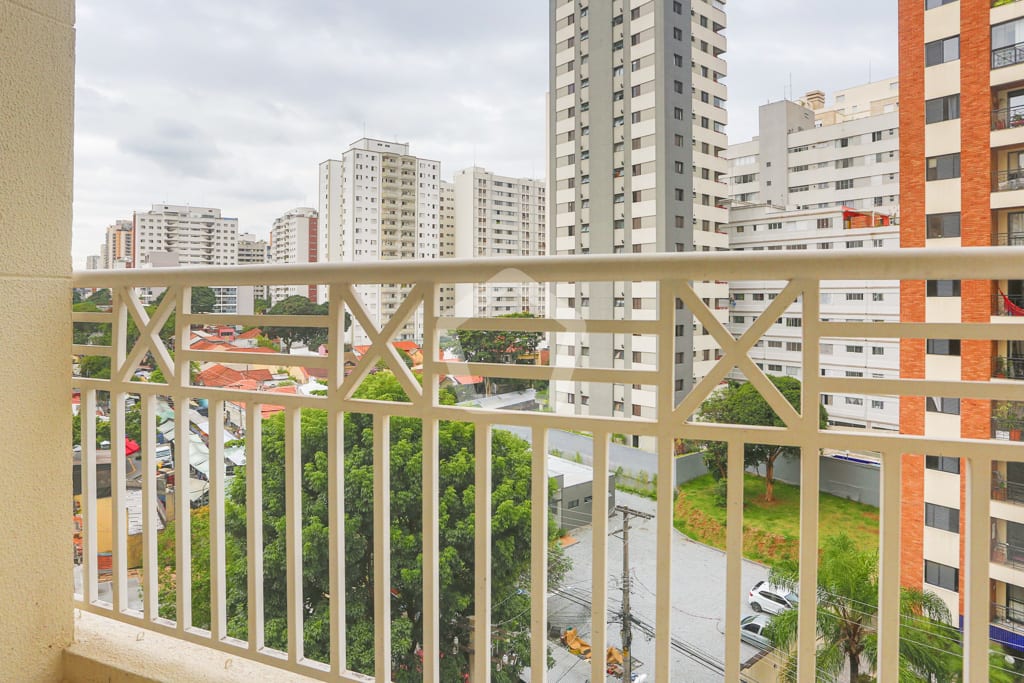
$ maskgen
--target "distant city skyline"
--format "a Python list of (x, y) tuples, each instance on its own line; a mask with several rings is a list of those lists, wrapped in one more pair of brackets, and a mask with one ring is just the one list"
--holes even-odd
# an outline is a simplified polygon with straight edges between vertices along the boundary
[[(233, 8), (230, 3), (143, 3), (85, 0), (78, 4), (75, 166), (74, 264), (83, 269), (87, 256), (98, 253), (107, 226), (157, 202), (221, 207), (227, 216), (238, 217), (240, 230), (266, 238), (275, 218), (296, 206), (317, 206), (317, 164), (338, 155), (362, 135), (414, 144), (419, 154), (441, 160), (443, 179), (474, 163), (506, 176), (540, 178), (545, 176), (544, 119), (548, 61), (547, 1), (509, 5), (456, 1), (437, 6), (401, 0), (389, 4), (308, 2), (286, 7), (264, 0)], [(769, 3), (728, 3), (729, 140), (736, 143), (755, 135), (758, 105), (818, 88), (828, 92), (896, 74), (896, 3), (877, 0), (829, 7), (827, 13), (795, 0)]]

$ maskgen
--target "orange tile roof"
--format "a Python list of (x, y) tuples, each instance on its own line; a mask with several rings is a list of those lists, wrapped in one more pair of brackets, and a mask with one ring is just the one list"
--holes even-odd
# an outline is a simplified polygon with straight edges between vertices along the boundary
[(253, 328), (237, 336), (236, 339), (254, 339), (262, 335), (262, 330), (259, 328)]
[(235, 384), (243, 379), (242, 373), (222, 365), (218, 364), (214, 364), (197, 375), (195, 381), (197, 385), (211, 387), (224, 387)]
[(254, 369), (242, 371), (243, 376), (247, 379), (254, 380), (258, 382), (265, 382), (272, 381), (273, 376), (269, 369)]

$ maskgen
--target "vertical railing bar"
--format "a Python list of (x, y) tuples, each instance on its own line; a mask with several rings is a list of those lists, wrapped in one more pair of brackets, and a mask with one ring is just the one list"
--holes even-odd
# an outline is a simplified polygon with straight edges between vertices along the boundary
[(607, 562), (609, 514), (608, 505), (609, 433), (604, 431), (594, 431), (593, 436), (594, 455), (591, 517), (593, 531), (591, 628), (592, 642), (591, 679), (598, 681), (605, 679), (607, 638), (607, 618), (608, 574)]
[(391, 681), (391, 602), (390, 519), (390, 418), (386, 415), (378, 413), (373, 415), (374, 467), (373, 473), (374, 487), (374, 540), (374, 583), (375, 674), (378, 681)]
[(810, 683), (816, 680), (817, 599), (820, 454), (818, 443), (820, 404), (820, 384), (819, 359), (821, 332), (819, 284), (817, 280), (802, 280), (803, 382), (801, 395), (800, 420), (791, 431), (795, 436), (801, 453), (799, 555), (799, 568), (798, 593), (801, 599), (798, 608), (798, 680), (802, 683)]
[(990, 550), (989, 546), (991, 479), (991, 461), (988, 457), (973, 456), (968, 458), (967, 507), (964, 558), (966, 573), (966, 588), (964, 596), (964, 646), (963, 681), (988, 681), (989, 669), (989, 586)]
[(660, 377), (657, 386), (657, 417), (659, 425), (657, 441), (658, 471), (656, 514), (656, 607), (655, 614), (656, 630), (654, 678), (659, 681), (671, 681), (671, 640), (672, 592), (673, 498), (675, 478), (674, 440), (675, 428), (672, 418), (675, 407), (675, 378), (674, 363), (676, 342), (675, 338), (677, 283), (662, 281), (658, 283), (658, 317), (659, 327), (657, 360)]
[(82, 391), (80, 404), (81, 418), (81, 452), (82, 548), (82, 576), (83, 598), (86, 605), (92, 605), (98, 595), (97, 518), (96, 445), (96, 420), (97, 392), (93, 388)]
[(474, 561), (475, 569), (475, 589), (474, 594), (475, 616), (474, 632), (472, 636), (474, 669), (471, 673), (473, 683), (485, 683), (490, 680), (491, 658), (491, 584), (492, 580), (491, 523), (491, 424), (477, 423), (475, 427), (475, 543)]
[(210, 582), (211, 638), (217, 642), (226, 638), (227, 624), (226, 608), (225, 487), (224, 436), (224, 400), (212, 400), (209, 404), (208, 412), (209, 492), (209, 513), (210, 573)]
[(534, 428), (532, 432), (533, 462), (531, 476), (531, 662), (544, 662), (543, 666), (531, 665), (531, 680), (543, 683), (547, 680), (547, 577), (548, 555), (548, 494), (549, 486), (547, 462), (548, 442), (548, 429)]
[(157, 398), (155, 394), (141, 395), (142, 455), (142, 517), (143, 531), (142, 535), (143, 571), (143, 612), (145, 621), (151, 621), (157, 617), (159, 604), (158, 583), (157, 523), (158, 519), (157, 509), (156, 446), (156, 426)]
[(878, 619), (878, 648), (877, 659), (879, 663), (878, 680), (899, 680), (900, 588), (901, 478), (902, 455), (895, 453), (881, 453), (881, 503), (879, 512), (880, 524)]
[(113, 609), (118, 613), (123, 613), (127, 608), (127, 533), (126, 484), (125, 405), (127, 396), (122, 389), (124, 383), (119, 380), (126, 358), (128, 306), (127, 299), (134, 295), (126, 288), (115, 288), (113, 292), (112, 351), (110, 373), (111, 390), (109, 394), (110, 439), (112, 571), (112, 591)]
[(330, 666), (332, 675), (337, 676), (347, 669), (346, 637), (345, 528), (344, 415), (340, 407), (341, 399), (338, 389), (344, 379), (344, 303), (333, 286), (328, 286), (329, 311), (328, 348), (331, 361), (328, 370), (328, 383), (326, 389), (328, 408), (328, 501), (329, 579)]
[(301, 410), (297, 408), (288, 408), (285, 412), (285, 500), (286, 587), (287, 597), (288, 658), (291, 663), (298, 663), (303, 659), (304, 631), (304, 616), (302, 586), (302, 504)]
[(740, 681), (741, 654), (740, 649), (740, 623), (743, 594), (742, 581), (743, 559), (744, 456), (745, 444), (741, 441), (729, 441), (728, 446), (727, 469), (727, 505), (726, 553), (725, 638), (725, 681)]
[(185, 319), (191, 311), (191, 287), (184, 286), (177, 289), (176, 346), (180, 354), (175, 361), (175, 379), (166, 378), (173, 386), (175, 418), (174, 461), (175, 491), (174, 504), (175, 530), (175, 561), (177, 629), (180, 633), (192, 627), (191, 591), (191, 573), (192, 569), (191, 550), (190, 444), (190, 419), (187, 390), (190, 385), (190, 364), (179, 351), (189, 349), (191, 342), (191, 330)]
[(246, 510), (247, 540), (248, 648), (252, 654), (263, 650), (265, 633), (264, 629), (263, 546), (263, 495), (262, 472), (262, 405), (250, 403), (246, 405)]
[(439, 385), (435, 378), (439, 347), (437, 324), (437, 307), (438, 287), (435, 282), (424, 295), (423, 314), (423, 369), (421, 406), (422, 452), (422, 510), (423, 644), (423, 681), (427, 683), (440, 683), (440, 589), (439, 566), (440, 549), (439, 526), (439, 423), (432, 415), (432, 410), (438, 405)]

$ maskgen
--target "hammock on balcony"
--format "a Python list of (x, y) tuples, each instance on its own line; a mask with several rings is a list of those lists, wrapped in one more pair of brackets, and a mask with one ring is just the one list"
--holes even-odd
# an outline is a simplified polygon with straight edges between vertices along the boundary
[(1002, 297), (1007, 314), (1013, 316), (1024, 316), (1024, 308), (1014, 303), (1008, 295), (999, 290), (999, 295)]

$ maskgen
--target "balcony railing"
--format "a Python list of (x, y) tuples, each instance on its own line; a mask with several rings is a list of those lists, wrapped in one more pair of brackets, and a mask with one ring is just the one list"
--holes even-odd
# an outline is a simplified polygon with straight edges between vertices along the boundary
[(1000, 192), (1024, 189), (1024, 169), (1016, 168), (998, 171), (993, 174), (993, 191)]
[(995, 563), (1010, 567), (1014, 569), (1024, 569), (1024, 547), (1009, 544), (1001, 542), (993, 542), (991, 560)]
[(1020, 232), (1014, 232), (1010, 233), (1004, 232), (1000, 232), (997, 237), (997, 244), (1001, 246), (1024, 246), (1024, 233)]
[(1024, 62), (1024, 43), (1018, 43), (1013, 45), (998, 48), (991, 50), (991, 68), (994, 69), (1011, 66), (1019, 63)]
[(1021, 317), (1021, 310), (1024, 310), (1024, 295), (1018, 294), (1007, 294), (1005, 298), (999, 292), (993, 296), (993, 303), (996, 315), (1003, 316), (1012, 316)]
[[(422, 622), (412, 643), (423, 681), (439, 682), (448, 660), (476, 643), (469, 665), (473, 681), (484, 682), (504, 660), (502, 642), (524, 637), (533, 663), (548, 661), (548, 429), (594, 434), (593, 547), (590, 552), (592, 648), (597, 654), (618, 643), (609, 621), (608, 500), (609, 444), (614, 433), (638, 435), (656, 442), (658, 461), (654, 572), (653, 656), (647, 661), (652, 681), (688, 680), (674, 659), (680, 646), (672, 631), (687, 583), (673, 576), (674, 447), (677, 439), (725, 441), (729, 452), (722, 658), (704, 658), (727, 681), (743, 680), (739, 622), (745, 593), (742, 559), (744, 448), (747, 443), (798, 446), (802, 482), (819, 482), (821, 449), (880, 453), (881, 477), (878, 681), (899, 679), (901, 474), (905, 453), (954, 453), (967, 462), (964, 537), (964, 680), (985, 680), (988, 676), (990, 471), (996, 461), (1024, 462), (1024, 443), (821, 428), (817, 425), (822, 393), (970, 398), (991, 401), (1024, 401), (1024, 384), (820, 376), (818, 351), (821, 339), (1009, 339), (1024, 336), (1024, 319), (1006, 324), (821, 321), (821, 284), (827, 280), (956, 279), (1003, 280), (1019, 276), (1019, 257), (1005, 248), (931, 249), (841, 253), (696, 253), (295, 266), (76, 272), (74, 286), (113, 289), (113, 306), (108, 313), (74, 313), (76, 325), (109, 326), (109, 346), (74, 345), (74, 353), (110, 358), (110, 379), (75, 377), (72, 385), (82, 393), (82, 580), (76, 607), (262, 663), (330, 681), (393, 680), (394, 618)], [(157, 401), (173, 404), (174, 441), (188, 444), (192, 401), (207, 405), (209, 520), (209, 629), (195, 626), (192, 571), (173, 573), (173, 616), (165, 613), (158, 568)], [(326, 327), (328, 356), (258, 354), (261, 367), (300, 366), (327, 370), (322, 396), (195, 385), (191, 363), (252, 364), (254, 354), (190, 348), (190, 327), (208, 325)], [(492, 430), (510, 424), (531, 432), (529, 540), (513, 550), (529, 561), (529, 624), (516, 634), (491, 611), (511, 595), (491, 596), (493, 544), (508, 541), (492, 531), (494, 489)], [(436, 301), (451, 283), (543, 283), (575, 293), (581, 285), (612, 292), (631, 286), (656, 292), (656, 315), (630, 321), (628, 310), (614, 309), (613, 319), (582, 319), (553, 302), (551, 319), (459, 318), (442, 316)], [(643, 417), (507, 411), (445, 404), (436, 389), (446, 375), (551, 381), (551, 395), (579, 383), (608, 388), (636, 384), (654, 387), (658, 405)], [(617, 336), (658, 349), (656, 370), (617, 369), (591, 353), (587, 367), (515, 365), (441, 360), (441, 336), (459, 330), (523, 330), (545, 334), (552, 350), (569, 335)], [(191, 286), (283, 285), (321, 285), (329, 303), (328, 316), (264, 316), (190, 313)], [(794, 409), (750, 358), (750, 348), (794, 302), (802, 304), (803, 392)], [(800, 489), (799, 680), (815, 680), (819, 491), (813, 484)], [(748, 279), (751, 275), (788, 284), (740, 339), (733, 337), (695, 290), (694, 283)], [(785, 428), (695, 422), (692, 415), (736, 366), (775, 409)], [(472, 425), (474, 456), (465, 520), (440, 518), (439, 429), (452, 422)], [(724, 353), (712, 370), (677, 401), (674, 355), (677, 336), (697, 323), (707, 329)], [(111, 437), (111, 556), (100, 558), (95, 408), (108, 401)], [(225, 495), (225, 414), (245, 408), (245, 506)], [(141, 519), (129, 520), (125, 433), (129, 396), (141, 404)], [(362, 302), (365, 286), (411, 286), (391, 320), (375, 320)], [(308, 457), (324, 464), (326, 475), (306, 482), (307, 446), (301, 410), (325, 411), (327, 438)], [(422, 325), (422, 374), (417, 378), (391, 344), (410, 320)], [(380, 366), (391, 371), (408, 399), (371, 400), (357, 395), (361, 383)], [(472, 591), (471, 620), (463, 621), (441, 595), (442, 565)], [(270, 403), (284, 412), (281, 452), (272, 459), (261, 445), (261, 408)], [(404, 594), (393, 589), (392, 561), (398, 551), (423, 556), (421, 575)], [(195, 568), (191, 516), (177, 514), (173, 566)], [(374, 643), (373, 671), (350, 671), (345, 644), (358, 632)], [(370, 348), (354, 366), (347, 367), (345, 313), (371, 338)], [(178, 485), (167, 497), (176, 511), (189, 511), (189, 464), (180, 454), (171, 471)], [(312, 621), (329, 632), (329, 651), (320, 662), (304, 655), (304, 629)], [(439, 525), (461, 524), (473, 539), (461, 558), (439, 544)], [(373, 466), (350, 482), (344, 453), (357, 441)], [(130, 576), (127, 559), (129, 522), (139, 531), (144, 573)], [(264, 523), (264, 493), (270, 485), (283, 489), (279, 526)], [(229, 572), (244, 575), (248, 606), (242, 611), (227, 601)], [(134, 294), (138, 287), (167, 287), (163, 303), (149, 314)], [(413, 491), (392, 488), (393, 464), (416, 463)], [(151, 359), (168, 382), (133, 382), (139, 364)], [(355, 538), (345, 530), (345, 519), (359, 510), (373, 531)], [(327, 557), (328, 577), (303, 574), (308, 554)], [(353, 594), (372, 594), (370, 613), (350, 614), (345, 606)], [(392, 532), (393, 522), (421, 529), (419, 548)], [(422, 433), (422, 455), (411, 459), (399, 434)], [(370, 557), (364, 574), (346, 573), (346, 559), (354, 552)], [(171, 354), (160, 334), (173, 313), (177, 349)], [(363, 415), (371, 428), (347, 434), (348, 415)], [(605, 680), (603, 657), (587, 664), (591, 680)], [(285, 647), (268, 648), (267, 633), (287, 636)], [(548, 680), (542, 663), (531, 670), (531, 681)], [(392, 508), (401, 503), (411, 516), (392, 520)], [(287, 616), (265, 618), (271, 602)], [(305, 525), (315, 509), (327, 523)], [(454, 627), (464, 635), (456, 641), (441, 640)], [(110, 593), (100, 593), (101, 575), (110, 580)], [(311, 612), (314, 599), (327, 613)], [(260, 551), (276, 538), (273, 553)]]
[(1024, 358), (1010, 357), (995, 357), (993, 360), (993, 377), (1020, 380), (1024, 379)]
[(1016, 106), (993, 110), (992, 115), (992, 130), (998, 130), (1024, 126), (1024, 106), (1018, 105)]

